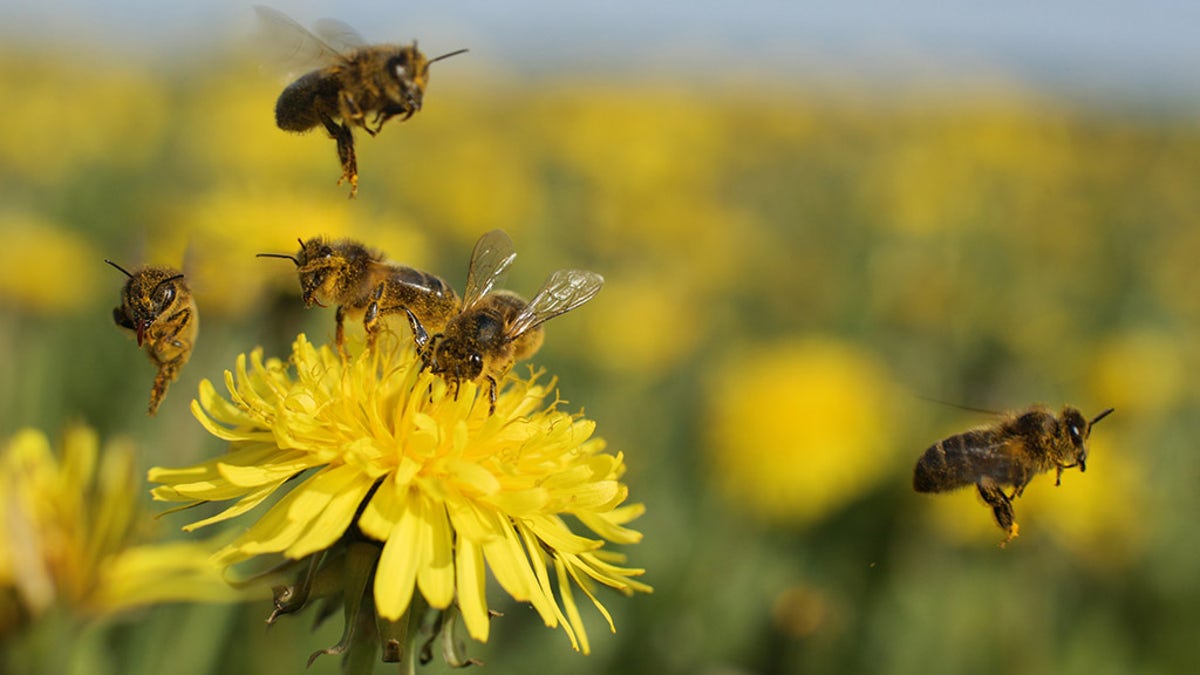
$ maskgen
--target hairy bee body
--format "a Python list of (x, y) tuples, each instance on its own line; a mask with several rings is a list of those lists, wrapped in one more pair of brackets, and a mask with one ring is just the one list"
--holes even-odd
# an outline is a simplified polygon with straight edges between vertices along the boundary
[[(1087, 449), (1085, 443), (1092, 425), (1113, 411), (1108, 409), (1089, 421), (1075, 408), (1066, 405), (1058, 416), (1043, 406), (1034, 406), (1025, 411), (1007, 415), (995, 425), (971, 430), (945, 438), (926, 449), (914, 467), (913, 488), (922, 493), (945, 492), (975, 484), (980, 495), (992, 510), (997, 523), (1007, 534), (1006, 542), (1017, 536), (1018, 529), (1011, 501), (1020, 496), (1034, 476), (1054, 469), (1057, 473), (1056, 485), (1060, 484), (1063, 470), (1077, 466), (1086, 472)], [(1011, 494), (1005, 494), (1003, 487), (1013, 488)]]
[(946, 438), (929, 447), (920, 458), (915, 468), (913, 485), (916, 492), (941, 492), (971, 485), (983, 480), (1014, 487), (1026, 484), (1033, 475), (1053, 468), (1053, 455), (1066, 456), (1066, 452), (1055, 446), (1058, 441), (1058, 418), (1047, 410), (1035, 408), (1019, 415), (1010, 416), (993, 427), (972, 430)]
[(517, 361), (531, 357), (542, 345), (544, 338), (542, 324), (591, 300), (601, 290), (604, 280), (599, 274), (578, 270), (559, 270), (551, 274), (537, 294), (528, 302), (514, 292), (492, 289), (502, 278), (515, 256), (511, 239), (502, 230), (492, 230), (480, 238), (473, 250), (461, 310), (447, 320), (442, 331), (432, 330), (414, 312), (407, 312), (414, 337), (425, 363), (433, 373), (441, 375), (456, 387), (464, 380), (488, 385), (490, 410), (494, 412), (499, 382)]
[(262, 257), (277, 257), (292, 260), (297, 268), (303, 299), (306, 307), (336, 305), (336, 345), (344, 352), (344, 323), (346, 319), (362, 319), (367, 336), (367, 347), (373, 348), (384, 319), (389, 314), (409, 311), (440, 330), (459, 309), (459, 298), (453, 288), (441, 278), (426, 272), (387, 261), (382, 253), (351, 239), (329, 240), (317, 237), (300, 242), (300, 249), (296, 256), (277, 254), (258, 254)]
[[(420, 110), (427, 81), (426, 58), (414, 45), (383, 45), (367, 47), (344, 56), (342, 62), (307, 73), (285, 88), (276, 102), (276, 124), (283, 130), (301, 132), (310, 130), (332, 118), (366, 129), (371, 134), (377, 133), (387, 119), (402, 115), (407, 119)], [(376, 114), (375, 128), (368, 127), (367, 114)], [(412, 77), (402, 78), (394, 74), (398, 71), (415, 73)]]
[(168, 389), (190, 357), (198, 332), (199, 319), (196, 303), (180, 272), (168, 267), (147, 266), (130, 273), (111, 261), (105, 261), (128, 276), (121, 292), (121, 304), (113, 309), (113, 319), (118, 327), (130, 331), (158, 370), (152, 387), (148, 414), (155, 415)]
[(511, 291), (492, 291), (482, 298), (472, 311), (460, 313), (449, 321), (434, 342), (431, 366), (434, 372), (456, 379), (496, 381), (509, 371), (516, 362), (533, 356), (544, 342), (544, 330), (540, 325), (515, 336), (509, 336), (508, 327), (530, 304), (523, 298)]
[(261, 22), (280, 40), (288, 41), (290, 52), (309, 55), (326, 64), (301, 76), (286, 87), (276, 101), (275, 114), (277, 126), (285, 131), (304, 132), (322, 125), (335, 141), (343, 172), (339, 184), (344, 180), (350, 182), (352, 198), (356, 193), (358, 180), (357, 162), (352, 129), (357, 126), (373, 136), (394, 116), (406, 120), (422, 108), (424, 95), (428, 82), (430, 63), (464, 52), (460, 50), (429, 59), (418, 49), (415, 41), (408, 45), (367, 45), (350, 26), (326, 19), (322, 25), (333, 32), (340, 46), (335, 47), (278, 11), (256, 6)]

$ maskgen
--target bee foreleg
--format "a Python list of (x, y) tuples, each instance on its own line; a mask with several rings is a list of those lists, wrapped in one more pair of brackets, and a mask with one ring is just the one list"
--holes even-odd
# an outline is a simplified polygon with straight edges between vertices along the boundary
[(384, 123), (393, 116), (393, 115), (385, 110), (381, 110), (377, 112), (372, 121), (375, 127), (372, 131), (369, 127), (365, 127), (374, 135), (380, 132)]
[(489, 415), (493, 415), (495, 412), (496, 406), (498, 385), (495, 379), (491, 375), (487, 375), (486, 378), (489, 384)]
[(170, 341), (172, 345), (178, 348), (186, 348), (190, 353), (191, 341), (183, 341), (176, 339), (180, 332), (191, 323), (193, 319), (191, 308), (185, 308), (167, 318), (163, 323), (173, 325), (174, 329), (171, 333), (162, 335), (164, 338)]
[(131, 319), (122, 307), (115, 307), (113, 310), (113, 318), (116, 325), (129, 330), (135, 330), (135, 327)]
[(340, 354), (344, 360), (348, 360), (349, 356), (348, 351), (345, 346), (345, 333), (344, 329), (345, 313), (345, 306), (339, 305), (336, 310), (335, 315), (336, 328), (335, 329), (335, 343)]

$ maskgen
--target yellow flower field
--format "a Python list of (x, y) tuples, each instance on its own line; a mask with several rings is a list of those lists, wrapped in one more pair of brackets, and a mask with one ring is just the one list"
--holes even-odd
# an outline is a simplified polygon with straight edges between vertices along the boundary
[[(84, 419), (102, 436), (131, 436), (142, 450), (127, 496), (158, 514), (173, 500), (195, 508), (161, 514), (157, 529), (205, 550), (233, 581), (267, 558), (293, 566), (270, 582), (299, 593), (295, 564), (312, 565), (313, 597), (355, 596), (291, 618), (266, 587), (242, 591), (240, 605), (152, 605), (201, 596), (114, 590), (128, 574), (155, 575), (153, 560), (71, 564), (56, 595), (87, 617), (140, 607), (78, 646), (97, 675), (162, 672), (301, 672), (310, 654), (354, 641), (343, 629), (366, 620), (386, 639), (411, 614), (463, 622), (465, 653), (494, 673), (1184, 672), (1194, 658), (1200, 608), (1195, 589), (1200, 347), (1200, 130), (1194, 105), (1109, 104), (983, 79), (969, 91), (728, 79), (704, 83), (657, 74), (501, 76), (474, 51), (437, 71), (419, 114), (357, 138), (359, 196), (348, 200), (333, 142), (322, 132), (285, 134), (271, 116), (282, 84), (239, 56), (172, 71), (100, 54), (82, 78), (77, 61), (50, 49), (29, 69), (16, 51), (0, 52), (0, 89), (10, 113), (0, 134), (0, 437), (13, 447), (49, 447), (36, 432)], [(304, 307), (295, 265), (256, 254), (295, 255), (301, 239), (350, 236), (464, 290), (472, 244), (493, 227), (508, 231), (519, 253), (504, 286), (529, 298), (554, 269), (593, 269), (606, 279), (595, 301), (547, 324), (545, 347), (506, 378), (492, 418), (421, 369), (403, 313), (386, 325), (387, 363), (340, 359), (333, 347), (335, 308)], [(913, 464), (932, 443), (1036, 403), (1115, 412), (1091, 434), (1086, 472), (1042, 473), (1013, 504), (1021, 535), (1009, 543), (973, 487), (948, 495), (913, 492)], [(181, 268), (204, 318), (195, 351), (154, 419), (143, 414), (154, 369), (112, 322), (123, 280), (103, 260)], [(0, 521), (0, 671), (40, 662), (70, 632), (47, 610), (50, 574), (16, 575), (27, 541)], [(0, 513), (28, 486), (6, 467)], [(307, 672), (339, 673), (339, 658), (324, 657)], [(63, 90), (96, 104), (88, 109), (60, 105)], [(38, 494), (53, 495), (84, 484), (75, 477)], [(346, 321), (352, 344), (361, 344), (362, 320)], [(356, 672), (389, 672), (376, 655)], [(447, 629), (448, 661), (464, 654)], [(423, 672), (448, 672), (440, 655)]]

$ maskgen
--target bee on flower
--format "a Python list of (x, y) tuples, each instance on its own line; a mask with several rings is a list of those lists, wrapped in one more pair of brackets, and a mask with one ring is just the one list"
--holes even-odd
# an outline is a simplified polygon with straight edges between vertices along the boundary
[[(611, 624), (611, 619), (594, 590), (598, 583), (628, 595), (652, 590), (636, 579), (644, 570), (625, 566), (623, 556), (606, 548), (607, 544), (634, 544), (642, 535), (626, 526), (644, 511), (641, 504), (627, 504), (623, 455), (608, 453), (591, 420), (561, 410), (553, 386), (538, 375), (509, 378), (492, 405), (478, 383), (466, 380), (453, 387), (425, 367), (410, 340), (384, 333), (374, 350), (361, 349), (346, 361), (330, 346), (316, 346), (299, 335), (289, 360), (265, 359), (260, 349), (239, 357), (225, 397), (204, 380), (192, 412), (208, 432), (231, 443), (226, 453), (194, 467), (151, 469), (155, 499), (195, 503), (236, 500), (224, 511), (184, 527), (189, 530), (241, 516), (275, 496), (280, 498), (236, 539), (213, 556), (220, 566), (275, 562), (296, 572), (295, 582), (278, 588), (271, 620), (301, 609), (319, 596), (341, 592), (345, 604), (346, 630), (340, 643), (312, 655), (347, 653), (381, 643), (384, 661), (430, 660), (436, 639), (450, 664), (471, 663), (453, 637), (459, 621), (474, 640), (487, 641), (491, 616), (485, 594), (487, 569), (510, 597), (530, 604), (548, 627), (562, 627), (574, 648), (587, 654), (590, 645), (575, 600), (581, 590)], [(571, 516), (591, 532), (575, 533), (564, 517)]]

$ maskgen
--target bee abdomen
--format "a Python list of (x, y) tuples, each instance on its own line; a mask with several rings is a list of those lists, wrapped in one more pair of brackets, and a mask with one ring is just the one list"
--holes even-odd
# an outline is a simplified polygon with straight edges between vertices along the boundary
[(284, 89), (277, 100), (275, 112), (277, 127), (287, 131), (302, 132), (313, 128), (322, 122), (319, 112), (319, 99), (332, 97), (335, 102), (337, 97), (336, 82), (321, 71), (313, 71), (301, 77)]
[(976, 448), (987, 446), (987, 432), (971, 431), (965, 433), (949, 437), (929, 447), (919, 459), (914, 471), (913, 486), (917, 492), (940, 492), (954, 489), (975, 483), (979, 474)]

